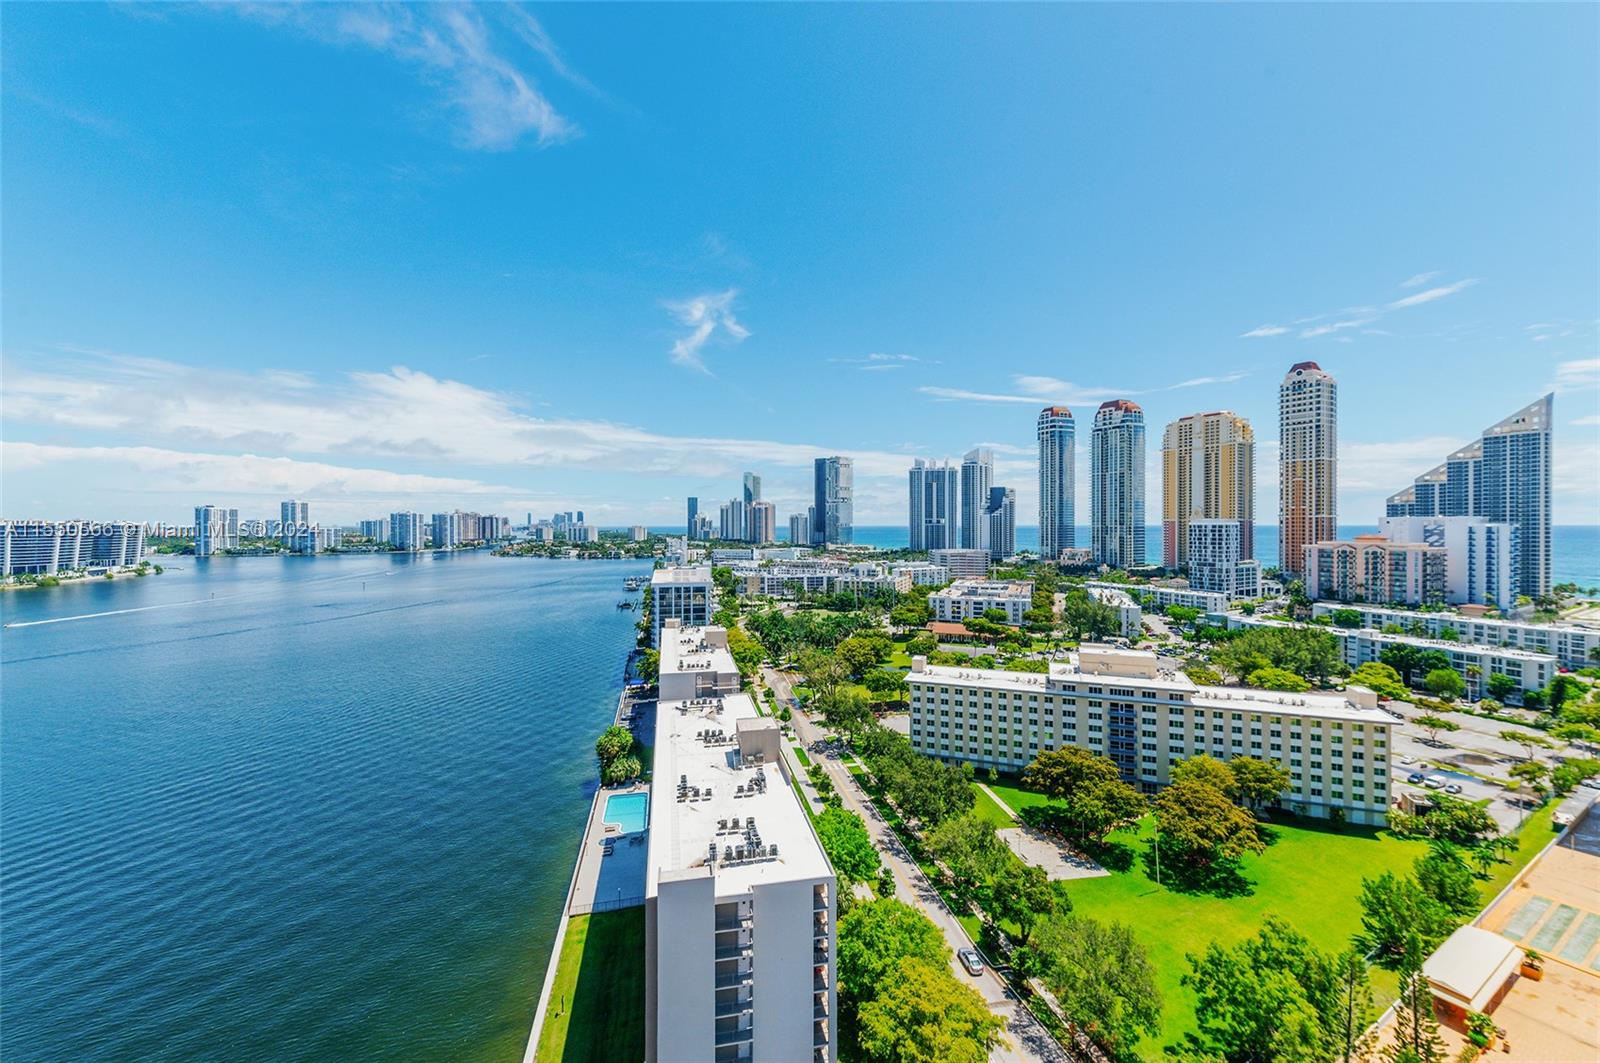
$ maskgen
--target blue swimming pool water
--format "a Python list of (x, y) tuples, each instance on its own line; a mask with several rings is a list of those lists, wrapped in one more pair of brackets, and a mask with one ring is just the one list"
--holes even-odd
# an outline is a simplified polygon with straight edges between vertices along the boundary
[(624, 834), (642, 831), (646, 828), (646, 817), (648, 802), (648, 794), (643, 792), (625, 794), (611, 795), (607, 797), (603, 819), (606, 823), (616, 823)]

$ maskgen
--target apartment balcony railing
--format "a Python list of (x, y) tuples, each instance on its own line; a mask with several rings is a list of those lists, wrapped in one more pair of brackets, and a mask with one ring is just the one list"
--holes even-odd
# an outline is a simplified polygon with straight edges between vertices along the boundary
[(714, 1009), (714, 1016), (719, 1018), (737, 1016), (753, 1011), (753, 999), (741, 999), (739, 1000), (722, 1002), (717, 1004)]
[(715, 951), (715, 959), (720, 961), (739, 958), (749, 953), (752, 947), (749, 941), (735, 944), (719, 946)]
[(714, 981), (714, 988), (730, 988), (742, 986), (747, 984), (753, 979), (753, 971), (736, 971), (717, 975)]
[(737, 1044), (753, 1040), (753, 1025), (745, 1026), (729, 1030), (718, 1030), (715, 1034), (714, 1044), (718, 1046)]

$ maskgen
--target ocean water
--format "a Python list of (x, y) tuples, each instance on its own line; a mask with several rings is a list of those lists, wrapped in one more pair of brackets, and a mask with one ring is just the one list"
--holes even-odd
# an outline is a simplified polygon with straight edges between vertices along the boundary
[[(1552, 533), (1552, 574), (1554, 583), (1576, 583), (1582, 587), (1600, 587), (1600, 526), (1556, 525)], [(883, 548), (905, 548), (909, 542), (906, 526), (858, 526), (854, 530), (854, 543)], [(1254, 555), (1265, 567), (1278, 565), (1278, 529), (1276, 525), (1259, 525), (1255, 528)], [(1160, 564), (1162, 552), (1162, 528), (1157, 525), (1146, 527), (1146, 557), (1151, 564)], [(1038, 526), (1018, 526), (1016, 530), (1017, 548), (1023, 550), (1038, 550)], [(1339, 527), (1341, 537), (1377, 532), (1376, 525), (1348, 525)], [(1091, 534), (1089, 526), (1077, 526), (1076, 541), (1079, 546), (1090, 546)], [(682, 528), (662, 528), (651, 529), (664, 534), (682, 535)], [(780, 536), (786, 536), (786, 527), (780, 530)]]
[(175, 560), (164, 575), (0, 595), (0, 620), (17, 625), (0, 631), (4, 949), (0, 969), (6, 995), (0, 1054), (8, 1063), (68, 1060), (499, 1060), (520, 1059), (594, 781), (592, 740), (609, 721), (636, 613), (616, 610), (624, 576), (648, 570), (643, 563), (549, 561), (472, 555)]

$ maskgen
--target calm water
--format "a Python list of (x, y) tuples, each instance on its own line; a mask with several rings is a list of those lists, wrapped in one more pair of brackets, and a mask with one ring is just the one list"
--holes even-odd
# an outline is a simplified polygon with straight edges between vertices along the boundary
[(162, 576), (0, 595), (0, 614), (7, 623), (140, 609), (0, 633), (4, 711), (0, 759), (5, 1010), (0, 1052), (7, 1063), (51, 1060), (504, 1060), (520, 1058), (592, 786), (592, 740), (610, 716), (636, 613), (615, 610), (625, 575), (648, 570), (643, 563), (545, 561), (468, 556), (178, 560)]

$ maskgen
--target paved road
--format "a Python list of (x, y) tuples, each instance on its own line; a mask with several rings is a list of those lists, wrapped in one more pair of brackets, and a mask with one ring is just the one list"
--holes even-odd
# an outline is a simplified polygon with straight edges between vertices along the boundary
[[(861, 815), (895, 878), (897, 898), (919, 907), (941, 930), (954, 954), (957, 950), (974, 947), (972, 940), (929, 883), (843, 763), (834, 756), (813, 756), (830, 776), (846, 808)], [(952, 956), (951, 968), (958, 978), (978, 990), (994, 1013), (1006, 1020), (1010, 1048), (997, 1049), (990, 1055), (991, 1063), (1040, 1063), (1071, 1063), (1071, 1058), (992, 970), (986, 968), (982, 978), (972, 979)], [(792, 720), (797, 737), (807, 749), (823, 738), (823, 732), (798, 710)], [(762, 674), (781, 704), (792, 697), (790, 683), (785, 675), (764, 667)]]

